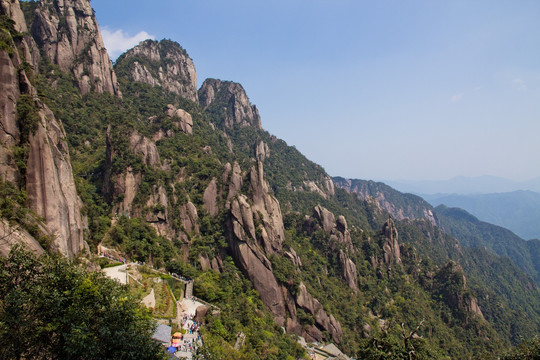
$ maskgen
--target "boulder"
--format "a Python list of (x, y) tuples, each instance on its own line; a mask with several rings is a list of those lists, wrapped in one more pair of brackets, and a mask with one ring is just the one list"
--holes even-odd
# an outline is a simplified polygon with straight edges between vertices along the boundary
[(316, 219), (320, 222), (323, 228), (326, 232), (330, 233), (332, 229), (336, 226), (335, 217), (330, 211), (319, 205), (318, 205), (314, 208), (313, 217)]
[(173, 124), (186, 134), (191, 135), (193, 131), (193, 120), (191, 115), (186, 111), (182, 109), (176, 109), (173, 105), (169, 104), (167, 107), (167, 115), (172, 118), (178, 121)]
[(210, 309), (210, 307), (205, 305), (201, 305), (196, 308), (196, 311), (193, 320), (199, 323), (203, 323), (205, 317)]

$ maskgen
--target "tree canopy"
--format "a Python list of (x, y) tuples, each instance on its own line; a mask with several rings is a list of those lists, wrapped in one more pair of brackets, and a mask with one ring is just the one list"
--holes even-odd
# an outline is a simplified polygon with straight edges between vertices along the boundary
[(160, 345), (151, 338), (155, 326), (148, 311), (142, 307), (129, 293), (127, 288), (106, 277), (100, 272), (92, 272), (71, 263), (59, 255), (44, 255), (38, 258), (19, 247), (15, 247), (7, 258), (0, 258), (0, 358), (5, 359), (164, 359), (164, 352)]

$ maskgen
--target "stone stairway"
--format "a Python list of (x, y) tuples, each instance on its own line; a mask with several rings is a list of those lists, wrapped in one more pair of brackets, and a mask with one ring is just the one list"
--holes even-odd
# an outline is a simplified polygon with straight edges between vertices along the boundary
[(185, 293), (185, 298), (191, 298), (189, 297), (193, 296), (193, 281), (189, 281), (188, 283), (187, 281)]

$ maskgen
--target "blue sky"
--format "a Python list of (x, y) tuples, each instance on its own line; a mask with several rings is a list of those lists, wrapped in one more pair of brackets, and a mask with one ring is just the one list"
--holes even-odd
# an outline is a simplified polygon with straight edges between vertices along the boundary
[(331, 175), (367, 179), (444, 179), (456, 176), (494, 175), (521, 181), (540, 175), (540, 1), (521, 1), (324, 0), (230, 0), (226, 1), (208, 0), (91, 0), (108, 48), (113, 57), (145, 38), (167, 38), (179, 42), (194, 60), (200, 84), (209, 77), (240, 82), (259, 109), (265, 129), (295, 146), (309, 158), (323, 166)]

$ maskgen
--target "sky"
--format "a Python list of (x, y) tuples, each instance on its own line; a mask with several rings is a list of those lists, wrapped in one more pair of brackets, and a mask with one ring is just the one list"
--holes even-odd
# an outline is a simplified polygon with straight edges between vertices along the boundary
[(179, 42), (196, 64), (199, 87), (206, 78), (217, 78), (241, 83), (253, 104), (257, 105), (265, 129), (294, 146), (311, 160), (323, 166), (331, 176), (380, 180), (448, 179), (452, 177), (491, 175), (520, 181), (540, 176), (540, 1), (483, 0), (449, 1), (427, 0), (154, 0), (91, 0), (107, 47), (113, 59), (145, 38), (169, 39)]

